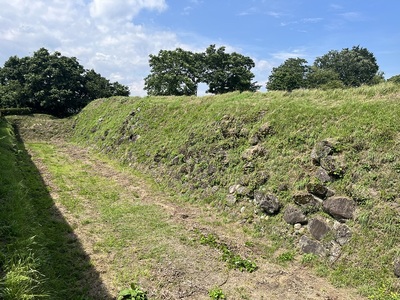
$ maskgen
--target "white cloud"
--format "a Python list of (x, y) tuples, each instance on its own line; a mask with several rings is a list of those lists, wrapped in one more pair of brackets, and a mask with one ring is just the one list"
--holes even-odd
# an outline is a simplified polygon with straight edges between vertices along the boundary
[(348, 12), (340, 14), (340, 16), (349, 21), (358, 21), (363, 20), (363, 17), (361, 13), (357, 12)]
[(256, 83), (261, 86), (260, 91), (264, 91), (265, 89), (265, 84), (268, 80), (269, 74), (270, 76), (272, 69), (277, 65), (274, 62), (266, 60), (256, 60), (258, 59), (254, 60), (255, 64), (255, 68), (251, 70), (255, 76), (254, 80), (258, 82)]
[(176, 34), (169, 31), (155, 30), (134, 23), (134, 17), (143, 9), (159, 12), (167, 8), (166, 2), (162, 0), (95, 0), (91, 1), (81, 0), (43, 0), (39, 1), (19, 0), (10, 1), (0, 0), (0, 43), (2, 47), (0, 54), (0, 66), (11, 56), (16, 55), (20, 57), (29, 56), (43, 46), (51, 52), (60, 51), (64, 56), (76, 57), (85, 68), (94, 70), (112, 81), (117, 81), (130, 87), (132, 95), (144, 95), (143, 86), (143, 78), (147, 76), (149, 72), (148, 59), (150, 54), (156, 54), (161, 49), (172, 49), (182, 46)]
[(94, 0), (89, 4), (90, 11), (90, 15), (94, 18), (112, 18), (116, 17), (119, 19), (124, 19), (129, 20), (136, 16), (140, 10), (145, 9), (156, 10), (161, 11), (167, 8), (165, 0)]
[(294, 49), (294, 50), (287, 52), (288, 51), (277, 52), (272, 54), (273, 59), (278, 60), (283, 62), (289, 58), (299, 58), (297, 57), (304, 58), (306, 55), (303, 49)]

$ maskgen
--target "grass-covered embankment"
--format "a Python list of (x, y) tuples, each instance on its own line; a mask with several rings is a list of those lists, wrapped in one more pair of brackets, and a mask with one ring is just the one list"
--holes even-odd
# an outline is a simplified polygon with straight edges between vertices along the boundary
[(83, 299), (89, 286), (84, 283), (89, 272), (93, 281), (98, 278), (80, 244), (73, 235), (72, 229), (54, 205), (53, 201), (36, 167), (32, 162), (29, 155), (16, 135), (12, 126), (4, 118), (0, 118), (0, 280), (0, 299)]
[[(293, 201), (292, 197), (295, 193), (305, 190), (307, 183), (313, 181), (316, 168), (312, 163), (310, 155), (315, 143), (327, 139), (335, 139), (336, 154), (343, 163), (343, 169), (336, 180), (328, 185), (339, 195), (349, 196), (357, 202), (358, 208), (355, 219), (348, 222), (353, 232), (352, 240), (344, 247), (340, 259), (332, 266), (323, 261), (315, 264), (319, 273), (327, 276), (339, 286), (355, 286), (364, 294), (379, 299), (398, 299), (399, 287), (393, 271), (393, 259), (400, 254), (400, 205), (399, 201), (400, 143), (400, 88), (389, 83), (377, 86), (343, 90), (318, 91), (298, 90), (291, 93), (279, 92), (257, 93), (234, 93), (218, 96), (184, 97), (111, 98), (94, 101), (76, 117), (74, 124), (74, 140), (91, 146), (126, 164), (149, 172), (162, 184), (192, 201), (206, 201), (226, 211), (227, 221), (241, 219), (254, 226), (249, 233), (265, 237), (264, 255), (276, 258), (283, 248), (294, 251), (296, 237), (290, 234), (291, 228), (282, 221), (282, 213), (270, 218), (260, 218), (260, 212), (256, 212), (246, 195), (234, 205), (227, 205), (226, 198), (230, 185), (241, 184), (251, 192), (260, 190), (274, 193), (285, 206)], [(256, 143), (259, 147), (256, 153), (249, 151)]]

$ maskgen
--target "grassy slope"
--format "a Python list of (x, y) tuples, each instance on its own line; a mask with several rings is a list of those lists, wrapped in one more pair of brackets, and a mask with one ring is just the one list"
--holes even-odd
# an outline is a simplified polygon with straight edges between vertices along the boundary
[[(400, 90), (399, 86), (386, 84), (378, 86), (344, 90), (320, 91), (301, 90), (290, 93), (279, 92), (259, 93), (233, 93), (219, 96), (191, 97), (161, 97), (101, 99), (93, 102), (78, 115), (74, 121), (75, 141), (91, 146), (124, 163), (151, 173), (159, 182), (172, 191), (178, 191), (190, 201), (207, 201), (227, 211), (228, 219), (244, 218), (238, 211), (243, 206), (251, 206), (247, 200), (233, 207), (228, 207), (225, 201), (229, 186), (240, 183), (251, 189), (274, 192), (285, 205), (291, 202), (293, 193), (304, 190), (307, 183), (313, 180), (313, 174), (316, 168), (311, 162), (310, 153), (316, 142), (329, 138), (337, 139), (339, 155), (344, 159), (346, 168), (343, 177), (329, 185), (339, 195), (352, 196), (359, 204), (357, 218), (349, 223), (354, 232), (352, 240), (345, 248), (341, 259), (331, 268), (323, 263), (318, 265), (318, 271), (328, 276), (338, 285), (357, 286), (363, 294), (377, 297), (398, 299), (398, 294), (389, 295), (390, 291), (398, 293), (399, 287), (393, 274), (392, 267), (393, 258), (400, 253), (399, 195), (400, 149)], [(245, 219), (255, 225), (250, 234), (264, 235), (270, 240), (281, 241), (267, 251), (276, 251), (280, 247), (294, 248), (277, 236), (290, 230), (282, 221), (282, 214), (265, 220), (252, 213), (252, 208)], [(266, 154), (252, 161), (254, 170), (245, 170), (246, 161), (241, 156), (251, 145), (250, 140), (260, 129), (268, 127), (268, 132), (260, 138), (259, 144), (266, 149)]]

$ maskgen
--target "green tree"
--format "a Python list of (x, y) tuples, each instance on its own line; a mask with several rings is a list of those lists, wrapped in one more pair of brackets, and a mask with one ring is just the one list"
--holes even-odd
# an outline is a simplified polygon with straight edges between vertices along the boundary
[(329, 51), (328, 53), (315, 59), (314, 65), (316, 68), (324, 70), (331, 70), (338, 74), (338, 76), (345, 86), (352, 87), (356, 87), (365, 84), (371, 84), (378, 73), (379, 68), (373, 54), (367, 49), (359, 46), (355, 46), (351, 49), (345, 48), (340, 51), (334, 50)]
[(235, 52), (231, 53), (225, 53), (225, 47), (221, 47), (216, 49), (215, 45), (210, 45), (206, 50), (204, 58), (204, 67), (203, 80), (208, 86), (207, 92), (216, 94), (220, 94), (235, 91), (255, 91), (259, 89), (259, 87), (255, 82), (251, 82), (255, 75), (250, 71), (255, 65), (254, 61), (249, 57), (244, 56)]
[(26, 80), (26, 76), (28, 69), (29, 58), (21, 58), (21, 59), (16, 56), (12, 56), (7, 60), (2, 68), (0, 68), (0, 84), (1, 88), (0, 97), (0, 105), (3, 107), (22, 107), (26, 106), (27, 96), (28, 93), (25, 86)]
[(172, 51), (166, 50), (162, 50), (156, 55), (150, 55), (149, 63), (151, 68), (151, 73), (145, 79), (145, 89), (149, 95), (197, 95), (198, 83), (202, 82), (207, 83), (209, 87), (207, 92), (218, 94), (234, 91), (255, 91), (260, 87), (251, 81), (254, 77), (250, 69), (255, 66), (253, 60), (238, 53), (225, 54), (225, 46), (216, 50), (215, 45), (211, 45), (207, 49), (205, 53), (194, 53), (178, 48)]
[(396, 75), (391, 77), (386, 81), (395, 83), (397, 84), (400, 84), (400, 75)]
[(84, 75), (84, 83), (88, 99), (107, 98), (113, 96), (129, 96), (129, 88), (117, 82), (112, 83), (107, 79), (103, 77), (92, 69), (87, 71)]
[(120, 82), (113, 82), (112, 84), (111, 82), (111, 87), (112, 95), (110, 96), (129, 96), (130, 94), (129, 88), (128, 87), (124, 85), (119, 83)]
[(27, 101), (30, 107), (37, 111), (48, 113), (59, 116), (63, 116), (78, 111), (88, 103), (89, 99), (85, 98), (84, 81), (83, 77), (85, 70), (78, 62), (76, 58), (70, 58), (62, 56), (60, 52), (56, 52), (51, 55), (46, 48), (40, 48), (30, 59), (28, 72), (26, 75), (26, 85), (29, 92)]
[(145, 78), (145, 89), (149, 95), (175, 95), (179, 96), (184, 95), (196, 95), (199, 82), (203, 67), (203, 59), (201, 55), (178, 48), (175, 50), (163, 50), (159, 51), (158, 55), (150, 55), (149, 63), (151, 68), (151, 74)]
[(266, 85), (268, 90), (282, 90), (291, 91), (295, 89), (302, 88), (306, 87), (306, 78), (310, 68), (307, 64), (307, 60), (300, 58), (288, 58), (284, 63), (277, 67), (273, 68), (273, 69)]
[(344, 85), (339, 78), (339, 76), (334, 70), (328, 69), (320, 69), (314, 66), (312, 66), (306, 76), (306, 87), (309, 88), (334, 89), (332, 88), (344, 88)]
[(65, 56), (62, 56), (60, 52), (49, 53), (47, 49), (41, 48), (30, 57), (19, 58), (15, 56), (11, 57), (5, 62), (4, 67), (0, 69), (0, 105), (4, 107), (28, 107), (37, 112), (47, 113), (58, 116), (66, 116), (77, 112), (85, 106), (89, 102), (100, 96), (129, 95), (128, 88), (118, 83), (111, 83), (92, 70), (88, 71), (81, 66), (75, 57), (70, 58)]

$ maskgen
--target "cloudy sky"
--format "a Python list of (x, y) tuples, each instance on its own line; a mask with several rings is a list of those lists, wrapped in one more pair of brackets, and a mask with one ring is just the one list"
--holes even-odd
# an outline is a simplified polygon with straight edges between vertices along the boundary
[(149, 74), (148, 54), (156, 54), (162, 49), (172, 50), (180, 47), (186, 50), (202, 52), (210, 45), (225, 46), (228, 52), (235, 51), (252, 58), (257, 64), (253, 71), (259, 84), (265, 85), (272, 68), (277, 66), (290, 57), (304, 57), (311, 65), (315, 58), (333, 50), (339, 50), (357, 45), (364, 47), (373, 52), (381, 69), (387, 78), (400, 73), (400, 1), (363, 0), (223, 0), (5, 0), (0, 0), (0, 67), (11, 56), (30, 56), (42, 46), (51, 52), (60, 51), (64, 56), (76, 57), (85, 68), (94, 70), (112, 81), (117, 81), (130, 87), (131, 94), (143, 96), (143, 78)]

